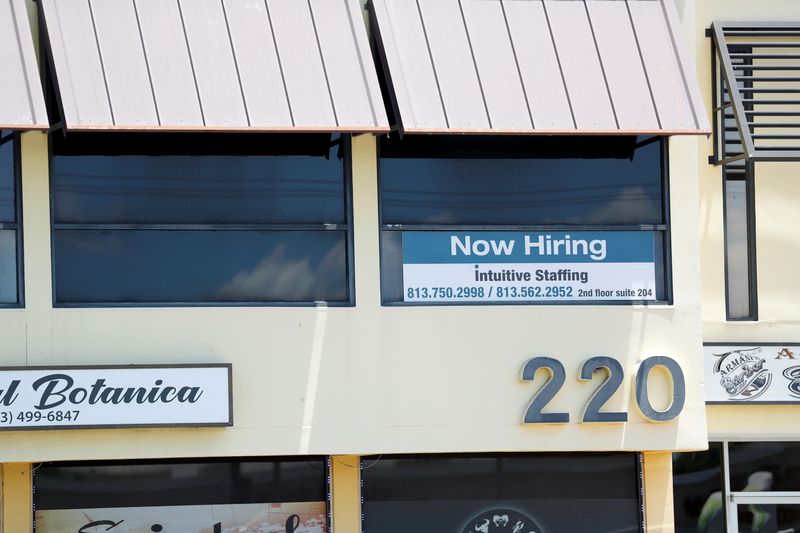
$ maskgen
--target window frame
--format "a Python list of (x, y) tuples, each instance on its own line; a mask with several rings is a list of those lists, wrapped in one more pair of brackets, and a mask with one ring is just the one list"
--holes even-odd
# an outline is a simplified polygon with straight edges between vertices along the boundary
[[(381, 158), (380, 144), (383, 138), (378, 137), (377, 142), (378, 228), (380, 267), (380, 290), (382, 307), (497, 306), (629, 306), (637, 305), (652, 306), (670, 306), (674, 304), (672, 269), (672, 245), (669, 158), (669, 137), (654, 135), (641, 143), (659, 142), (660, 148), (661, 166), (660, 170), (663, 224), (575, 225), (447, 225), (423, 224), (384, 224), (383, 219), (383, 208)], [(383, 277), (384, 251), (383, 231), (547, 231), (649, 231), (660, 232), (663, 236), (663, 264), (664, 299), (652, 301), (642, 300), (542, 301), (529, 300), (525, 301), (499, 301), (489, 302), (473, 301), (423, 302), (387, 301), (384, 296)]]
[(11, 223), (0, 222), (0, 230), (13, 230), (15, 234), (16, 262), (16, 302), (0, 302), (0, 309), (20, 309), (25, 307), (24, 277), (22, 211), (21, 154), (21, 134), (16, 131), (11, 131), (3, 137), (0, 130), (0, 144), (12, 142), (12, 173), (15, 215), (15, 221)]
[[(351, 134), (341, 133), (338, 143), (334, 140), (330, 149), (335, 149), (338, 144), (342, 151), (342, 172), (344, 201), (343, 208), (346, 224), (305, 224), (299, 223), (277, 224), (273, 223), (249, 224), (195, 223), (191, 224), (113, 223), (56, 223), (55, 218), (55, 209), (53, 181), (49, 180), (50, 211), (51, 269), (52, 304), (54, 308), (190, 308), (194, 307), (209, 308), (254, 307), (354, 307), (356, 303), (355, 285), (352, 156), (352, 138)], [(135, 230), (185, 231), (190, 230), (219, 231), (324, 231), (343, 232), (345, 241), (345, 278), (347, 299), (342, 301), (310, 301), (306, 302), (278, 301), (180, 301), (158, 302), (59, 302), (57, 298), (55, 239), (56, 230)], [(52, 169), (53, 147), (52, 137), (48, 143), (48, 154), (49, 168)], [(115, 135), (112, 131), (105, 135)]]
[[(726, 532), (738, 531), (738, 506), (753, 503), (762, 503), (767, 500), (771, 503), (782, 499), (800, 501), (800, 491), (781, 491), (771, 490), (764, 492), (745, 492), (740, 490), (736, 491), (731, 491), (731, 478), (730, 443), (737, 443), (800, 442), (798, 438), (785, 435), (762, 435), (757, 437), (709, 437), (709, 443), (719, 443), (721, 448), (720, 466), (723, 512), (722, 518)], [(786, 502), (794, 504), (796, 502)]]

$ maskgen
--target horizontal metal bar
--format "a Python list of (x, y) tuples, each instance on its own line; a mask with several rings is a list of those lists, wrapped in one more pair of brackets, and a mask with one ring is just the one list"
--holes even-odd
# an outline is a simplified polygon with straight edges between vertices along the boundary
[[(733, 47), (741, 47), (764, 48), (785, 48), (800, 47), (800, 42), (778, 42), (770, 41), (772, 42), (762, 41), (737, 41), (735, 42), (727, 42), (729, 49)], [(799, 37), (800, 33), (798, 33)]]
[(763, 105), (800, 105), (800, 100), (790, 100), (768, 99), (754, 99), (742, 99), (742, 104)]
[(758, 146), (756, 151), (783, 152), (788, 152), (800, 154), (800, 147), (788, 146)]
[(763, 54), (755, 53), (743, 53), (735, 52), (730, 54), (731, 58), (754, 59), (800, 59), (800, 54), (777, 54), (767, 53)]
[(792, 87), (785, 88), (740, 88), (739, 91), (741, 93), (746, 93), (753, 94), (757, 93), (766, 94), (770, 93), (775, 94), (795, 94), (800, 93), (800, 89)]
[(132, 224), (94, 223), (54, 223), (52, 227), (56, 230), (88, 230), (155, 231), (159, 230), (164, 231), (346, 231), (349, 227), (345, 224), (156, 224), (140, 223)]
[(780, 65), (755, 65), (737, 64), (733, 64), (732, 66), (734, 70), (751, 70), (774, 71), (800, 71), (800, 65), (796, 66)]
[(754, 128), (790, 128), (788, 129), (800, 128), (800, 123), (793, 123), (789, 122), (783, 123), (767, 123), (751, 122), (747, 124)]
[(800, 37), (800, 31), (793, 28), (779, 28), (767, 30), (763, 30), (752, 28), (743, 28), (741, 29), (735, 29), (723, 30), (724, 36), (727, 37), (756, 37), (760, 38), (767, 37)]
[(732, 30), (754, 30), (758, 31), (779, 29), (786, 30), (796, 30), (800, 31), (800, 22), (790, 21), (748, 21), (732, 20), (724, 21), (714, 22), (714, 25), (720, 27), (723, 31)]
[(800, 117), (800, 111), (767, 111), (745, 110), (746, 115), (759, 116), (784, 117)]
[(800, 151), (796, 150), (786, 150), (787, 147), (775, 147), (781, 149), (774, 151), (768, 151), (762, 153), (763, 147), (758, 147), (751, 158), (752, 161), (791, 161), (793, 162), (800, 161)]
[(386, 231), (440, 231), (444, 232), (453, 231), (595, 231), (666, 231), (667, 227), (665, 224), (635, 224), (613, 225), (592, 225), (580, 224), (570, 225), (566, 224), (544, 225), (447, 225), (417, 224), (381, 224), (381, 230)]
[(781, 139), (792, 140), (796, 140), (800, 139), (800, 135), (794, 134), (753, 134), (750, 136), (754, 139), (774, 139), (778, 140)]
[(800, 504), (800, 492), (778, 491), (772, 492), (731, 492), (730, 496), (733, 503), (747, 503), (766, 504), (773, 503), (777, 504), (794, 503), (795, 501)]
[[(800, 77), (781, 77), (747, 76), (737, 76), (736, 81), (749, 82), (800, 82)], [(797, 70), (800, 71), (800, 68)]]

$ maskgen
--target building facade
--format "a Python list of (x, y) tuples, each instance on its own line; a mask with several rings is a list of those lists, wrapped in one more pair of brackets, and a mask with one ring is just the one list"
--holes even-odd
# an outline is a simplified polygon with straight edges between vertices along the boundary
[[(0, 85), (0, 461), (2, 468), (0, 531), (193, 531), (327, 532), (800, 531), (793, 464), (799, 409), (792, 395), (792, 359), (799, 356), (792, 264), (800, 244), (792, 231), (796, 72), (793, 42), (800, 10), (792, 1), (653, 0), (409, 1), (245, 0), (203, 1), (0, 0), (0, 64), (9, 75)], [(764, 111), (772, 124), (764, 130), (746, 124)], [(765, 144), (781, 157), (759, 157)]]

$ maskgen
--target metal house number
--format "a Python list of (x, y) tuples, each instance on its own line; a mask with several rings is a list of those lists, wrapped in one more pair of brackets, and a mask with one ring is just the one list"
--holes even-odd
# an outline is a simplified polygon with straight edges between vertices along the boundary
[[(683, 409), (685, 402), (685, 380), (681, 367), (674, 359), (664, 356), (656, 356), (645, 359), (640, 365), (635, 377), (635, 393), (637, 405), (644, 416), (649, 420), (655, 422), (664, 422), (672, 420), (678, 416)], [(628, 422), (628, 412), (600, 411), (624, 381), (624, 371), (620, 362), (612, 357), (598, 356), (587, 359), (581, 366), (578, 381), (590, 381), (595, 373), (604, 371), (606, 376), (585, 407), (581, 422), (613, 423)], [(569, 413), (561, 412), (541, 412), (563, 386), (566, 380), (566, 373), (563, 364), (557, 359), (542, 356), (530, 359), (523, 365), (521, 381), (533, 381), (538, 370), (543, 369), (548, 375), (546, 382), (533, 397), (525, 413), (523, 420), (523, 424), (562, 423), (569, 423)], [(670, 374), (672, 383), (672, 397), (669, 407), (662, 411), (655, 408), (650, 402), (647, 381), (651, 371), (656, 367), (662, 367)]]

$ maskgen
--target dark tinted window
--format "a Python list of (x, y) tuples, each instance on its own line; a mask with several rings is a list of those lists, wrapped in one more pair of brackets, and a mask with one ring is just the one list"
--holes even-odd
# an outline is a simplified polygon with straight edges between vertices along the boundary
[[(666, 140), (656, 137), (532, 137), (410, 136), (380, 140), (381, 270), (383, 303), (393, 304), (558, 303), (662, 302), (670, 300), (665, 166)], [(606, 242), (611, 249), (632, 251), (633, 269), (610, 258), (595, 257), (596, 267), (580, 268), (569, 247), (573, 238)], [(546, 248), (545, 240), (565, 248), (560, 258), (557, 248)], [(487, 269), (479, 271), (478, 263), (484, 263)]]
[(744, 533), (751, 533), (755, 531), (766, 533), (792, 533), (800, 530), (800, 504), (766, 504), (739, 505), (737, 508), (739, 532)]
[(19, 273), (19, 255), (20, 248), (18, 240), (19, 225), (17, 220), (16, 197), (16, 174), (15, 169), (16, 139), (13, 132), (0, 130), (0, 305), (12, 306), (20, 302), (18, 287)]
[(736, 442), (729, 444), (731, 487), (731, 491), (800, 491), (800, 442)]
[(673, 454), (673, 485), (675, 524), (675, 533), (695, 533), (700, 530), (709, 533), (725, 533), (725, 517), (723, 491), (722, 449), (721, 443), (709, 443), (709, 451), (677, 453)]
[(17, 289), (17, 252), (16, 231), (0, 229), (0, 303), (10, 304), (18, 302)]
[(428, 147), (419, 146), (424, 141), (382, 141), (380, 169), (383, 224), (470, 224), (491, 225), (584, 224), (663, 224), (661, 145), (659, 141), (637, 144), (635, 138), (539, 140), (532, 138), (494, 140), (482, 139), (437, 140), (425, 137)]
[(336, 231), (264, 231), (62, 230), (56, 232), (54, 241), (57, 301), (66, 303), (81, 302), (203, 302), (250, 301), (255, 302), (284, 301), (289, 302), (342, 301), (347, 299), (346, 250), (345, 233)]
[(11, 137), (12, 133), (0, 130), (0, 222), (15, 222), (14, 177), (14, 149), (15, 144)]
[[(37, 468), (34, 474), (34, 500), (37, 533), (75, 531), (93, 521), (124, 519), (130, 531), (212, 531), (213, 524), (219, 520), (224, 531), (243, 531), (246, 525), (250, 530), (283, 531), (287, 519), (296, 514), (302, 523), (317, 522), (327, 531), (327, 494), (325, 461), (315, 458), (264, 461), (106, 464), (46, 464)], [(84, 531), (105, 531), (98, 526)], [(157, 522), (163, 529), (149, 529)]]
[(54, 140), (51, 166), (54, 225), (55, 302), (70, 305), (91, 304), (284, 303), (348, 302), (350, 298), (347, 261), (349, 233), (343, 150), (340, 138), (332, 139), (330, 135), (262, 136), (215, 135), (73, 134)]
[(52, 159), (51, 177), (54, 191), (54, 217), (56, 222), (83, 223), (99, 222), (114, 223), (345, 223), (344, 185), (341, 161), (336, 158), (296, 156), (57, 156)]
[(640, 531), (641, 512), (638, 491), (638, 461), (635, 454), (539, 454), (535, 455), (410, 457), (363, 458), (362, 463), (364, 531), (378, 533), (426, 533), (480, 531), (480, 526), (489, 527), (488, 531), (503, 531), (494, 521), (496, 515), (501, 523), (506, 515), (512, 526), (521, 521), (526, 531), (555, 531), (588, 532), (607, 531), (630, 532)]

